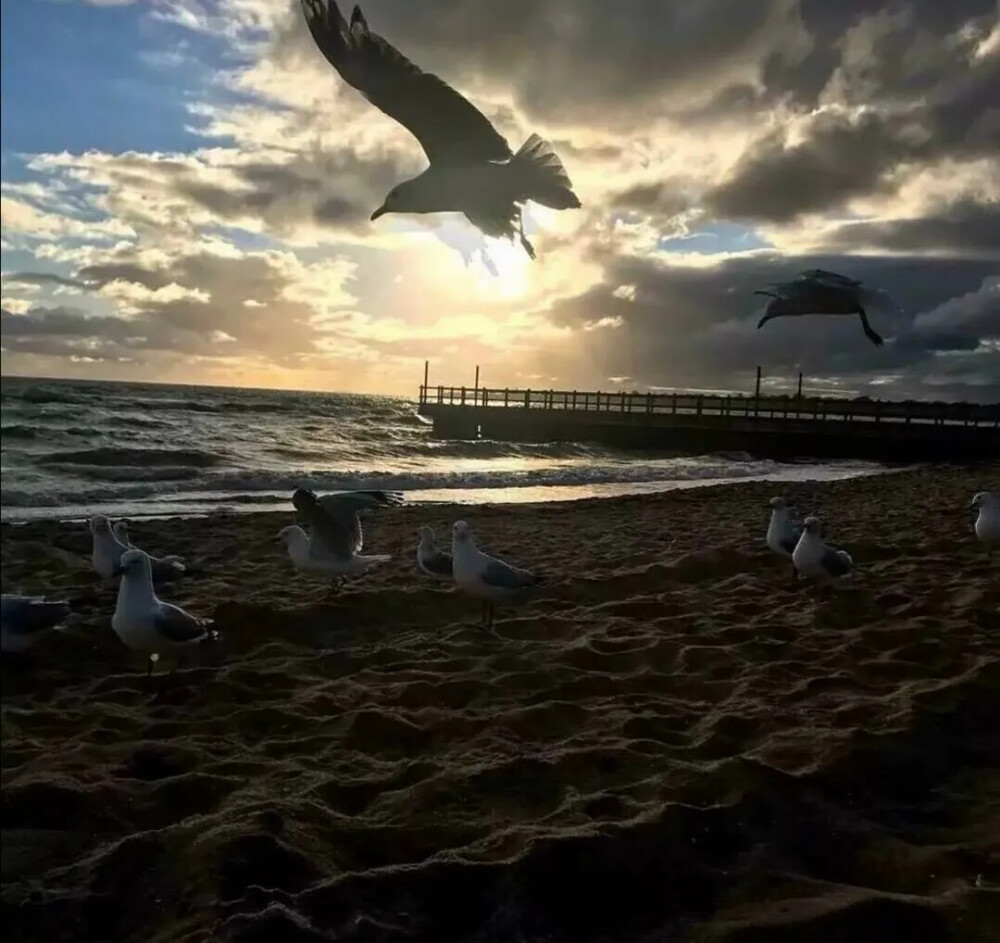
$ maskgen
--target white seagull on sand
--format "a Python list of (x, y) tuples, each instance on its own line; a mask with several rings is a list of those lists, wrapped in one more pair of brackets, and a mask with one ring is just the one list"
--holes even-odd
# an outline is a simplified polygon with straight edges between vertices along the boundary
[[(120, 574), (119, 563), (122, 555), (132, 547), (123, 520), (116, 523), (114, 533), (107, 517), (99, 515), (91, 518), (89, 525), (93, 540), (92, 557), (93, 567), (103, 580), (109, 580)], [(180, 557), (173, 555), (165, 557), (149, 557), (153, 578), (158, 581), (183, 574), (186, 569)]]
[(452, 555), (455, 580), (460, 589), (483, 600), (483, 627), (489, 629), (493, 626), (494, 607), (496, 603), (513, 603), (523, 601), (545, 578), (512, 566), (479, 550), (472, 535), (469, 525), (462, 520), (453, 524)]
[(11, 594), (3, 594), (0, 598), (0, 645), (3, 652), (20, 653), (32, 647), (55, 630), (70, 613), (69, 602), (62, 600), (49, 600), (43, 597)]
[(992, 547), (1000, 544), (1000, 495), (988, 492), (979, 492), (974, 495), (971, 504), (972, 509), (978, 509), (978, 513), (974, 527), (976, 537), (988, 547), (992, 557)]
[(331, 590), (337, 589), (345, 576), (362, 572), (373, 565), (390, 561), (391, 555), (360, 555), (364, 540), (358, 510), (401, 505), (404, 499), (399, 493), (373, 490), (337, 492), (318, 497), (308, 489), (296, 489), (292, 501), (300, 517), (310, 525), (312, 533), (308, 535), (300, 526), (294, 525), (282, 529), (277, 536), (285, 543), (294, 566), (298, 570), (331, 580)]
[(121, 640), (130, 648), (148, 655), (147, 675), (152, 673), (154, 663), (162, 652), (190, 649), (208, 639), (217, 639), (217, 634), (209, 631), (205, 622), (174, 605), (162, 601), (155, 595), (150, 558), (143, 550), (132, 548), (122, 554), (118, 566), (121, 577), (115, 611), (112, 618), (112, 627)]
[(421, 144), (431, 165), (417, 177), (396, 185), (371, 216), (372, 221), (389, 212), (410, 213), (462, 212), (486, 236), (518, 238), (531, 259), (536, 255), (524, 234), (520, 206), (529, 200), (557, 210), (581, 207), (565, 169), (549, 143), (532, 133), (516, 154), (483, 113), (435, 75), (422, 71), (379, 35), (371, 32), (359, 6), (355, 6), (348, 24), (334, 0), (301, 0), (307, 25), (319, 49), (344, 80), (380, 110), (403, 125)]
[[(791, 560), (792, 555), (801, 534), (801, 527), (794, 524), (790, 518), (785, 500), (781, 497), (772, 497), (769, 503), (772, 511), (765, 539), (768, 547), (774, 552)], [(794, 566), (792, 572), (794, 578), (796, 573)]]
[(114, 523), (112, 527), (112, 533), (117, 540), (127, 548), (131, 548), (133, 545), (129, 537), (127, 525), (124, 520), (119, 520)]
[(884, 291), (864, 288), (860, 281), (819, 269), (803, 271), (793, 280), (771, 285), (768, 290), (758, 290), (753, 293), (771, 297), (757, 326), (759, 330), (768, 320), (780, 317), (811, 315), (859, 315), (865, 335), (875, 346), (883, 346), (884, 340), (870, 326), (864, 306), (875, 307), (882, 306), (895, 311), (895, 306)]
[(805, 519), (802, 533), (792, 553), (792, 560), (799, 575), (809, 578), (818, 578), (831, 583), (835, 578), (843, 576), (850, 572), (853, 567), (853, 560), (846, 551), (836, 549), (826, 545), (820, 535), (820, 521), (816, 516), (810, 516)]
[(453, 579), (453, 560), (451, 554), (437, 548), (434, 529), (426, 525), (419, 528), (420, 539), (417, 548), (416, 556), (418, 567), (425, 574), (435, 579), (448, 580)]

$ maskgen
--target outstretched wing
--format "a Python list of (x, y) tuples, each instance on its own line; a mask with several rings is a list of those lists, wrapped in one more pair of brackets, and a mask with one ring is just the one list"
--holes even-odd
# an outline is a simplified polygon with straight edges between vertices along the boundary
[(457, 163), (507, 160), (513, 155), (507, 143), (482, 112), (435, 75), (422, 71), (379, 35), (371, 32), (359, 7), (355, 5), (349, 25), (334, 0), (301, 0), (308, 27), (319, 49), (346, 82), (363, 94), (367, 100), (408, 129), (418, 139), (431, 163)]
[(857, 280), (828, 271), (819, 269), (806, 270), (799, 274), (798, 280), (803, 280), (823, 282), (844, 287), (857, 287), (861, 285), (861, 281)]

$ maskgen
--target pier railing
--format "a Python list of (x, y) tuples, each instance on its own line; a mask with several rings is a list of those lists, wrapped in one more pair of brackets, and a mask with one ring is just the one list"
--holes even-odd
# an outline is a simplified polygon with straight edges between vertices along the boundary
[(730, 419), (767, 419), (771, 420), (894, 423), (984, 427), (1000, 428), (1000, 404), (981, 404), (812, 397), (794, 395), (764, 396), (697, 394), (681, 392), (609, 392), (442, 386), (422, 386), (420, 390), (420, 405), (477, 408), (564, 410), (630, 415), (683, 416)]

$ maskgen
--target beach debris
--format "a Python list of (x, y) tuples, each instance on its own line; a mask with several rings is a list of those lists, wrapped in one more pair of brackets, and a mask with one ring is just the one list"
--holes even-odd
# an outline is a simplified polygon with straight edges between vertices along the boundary
[(469, 101), (435, 75), (422, 71), (379, 35), (371, 32), (360, 8), (355, 6), (348, 24), (334, 0), (301, 0), (306, 22), (317, 47), (346, 83), (358, 90), (374, 106), (404, 126), (419, 142), (431, 164), (418, 177), (397, 184), (371, 216), (372, 221), (387, 213), (431, 213), (460, 210), (485, 236), (517, 238), (529, 257), (535, 258), (535, 250), (524, 234), (521, 205), (530, 200), (558, 211), (582, 206), (563, 165), (549, 143), (532, 133), (516, 154), (486, 116)]
[(405, 501), (401, 493), (375, 490), (333, 492), (319, 497), (311, 490), (299, 488), (293, 493), (292, 500), (300, 519), (310, 526), (311, 534), (296, 524), (286, 527), (278, 532), (278, 538), (284, 542), (294, 566), (299, 571), (330, 579), (331, 593), (340, 588), (344, 577), (363, 572), (373, 565), (390, 561), (391, 554), (361, 555), (364, 540), (359, 511), (401, 505)]
[(416, 555), (418, 568), (428, 576), (436, 579), (449, 580), (453, 578), (453, 560), (451, 554), (438, 548), (436, 544), (435, 532), (430, 526), (424, 525), (419, 528), (418, 532), (420, 539), (418, 543)]
[(859, 315), (865, 336), (876, 346), (883, 346), (884, 339), (873, 330), (868, 320), (865, 305), (895, 314), (899, 309), (883, 290), (865, 288), (860, 281), (819, 269), (805, 270), (790, 281), (770, 284), (767, 289), (754, 290), (754, 294), (764, 295), (770, 298), (757, 325), (758, 330), (768, 321), (780, 317), (796, 317), (806, 315)]
[(986, 544), (991, 558), (994, 546), (1000, 545), (1000, 495), (989, 492), (979, 492), (974, 495), (970, 506), (979, 511), (974, 525), (974, 529), (977, 539)]
[(516, 603), (524, 600), (546, 577), (513, 566), (479, 550), (473, 537), (470, 526), (465, 521), (458, 521), (453, 525), (452, 548), (453, 570), (456, 583), (463, 591), (482, 600), (483, 606), (483, 627), (491, 630), (493, 625), (495, 603)]
[(853, 558), (845, 551), (836, 549), (825, 544), (820, 536), (821, 526), (819, 517), (811, 516), (805, 519), (802, 532), (792, 554), (792, 561), (799, 575), (808, 578), (818, 578), (828, 583), (849, 573), (853, 567)]
[(118, 570), (121, 576), (116, 606), (112, 619), (112, 629), (130, 649), (148, 654), (147, 675), (151, 674), (155, 663), (162, 652), (185, 650), (209, 640), (218, 640), (218, 634), (210, 629), (206, 621), (199, 619), (177, 606), (160, 600), (154, 590), (150, 556), (140, 549), (132, 548), (122, 554), (118, 564)]
[(26, 651), (58, 628), (71, 612), (70, 603), (65, 600), (49, 600), (44, 597), (13, 594), (3, 594), (0, 598), (0, 646), (3, 652), (16, 653)]
[[(768, 547), (774, 552), (790, 560), (800, 537), (802, 530), (802, 526), (794, 523), (790, 517), (785, 499), (779, 496), (770, 498), (769, 505), (772, 510), (765, 540)], [(792, 572), (793, 582), (798, 574), (793, 565)]]
[[(113, 530), (108, 517), (101, 515), (97, 515), (90, 519), (89, 526), (93, 541), (92, 554), (91, 558), (94, 569), (103, 580), (111, 580), (120, 574), (120, 558), (128, 549), (135, 549), (129, 538), (125, 521), (117, 521)], [(180, 556), (172, 555), (162, 557), (148, 555), (153, 579), (157, 581), (179, 576), (187, 570)]]

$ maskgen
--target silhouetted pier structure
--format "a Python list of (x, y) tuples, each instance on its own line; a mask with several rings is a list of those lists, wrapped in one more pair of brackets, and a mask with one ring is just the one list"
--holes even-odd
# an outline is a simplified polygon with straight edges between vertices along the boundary
[(418, 413), (432, 421), (436, 434), (448, 438), (517, 441), (591, 441), (618, 447), (674, 451), (683, 455), (732, 450), (773, 458), (811, 457), (909, 461), (967, 461), (1000, 457), (1000, 404), (981, 404), (834, 398), (793, 395), (716, 395), (679, 392), (609, 392), (519, 389), (428, 385), (426, 379), (420, 390)]

